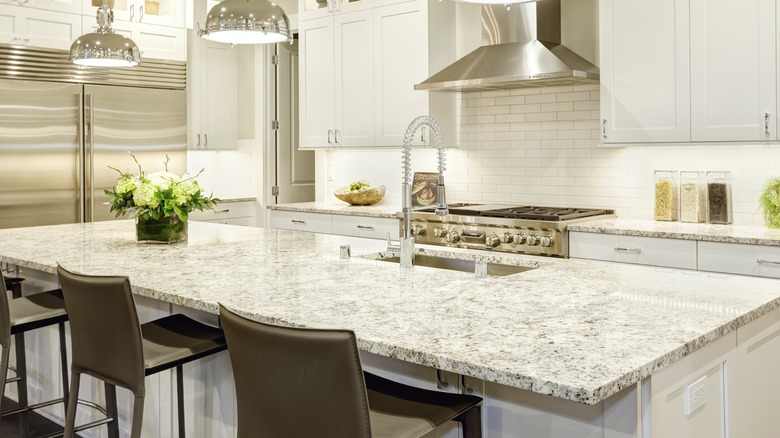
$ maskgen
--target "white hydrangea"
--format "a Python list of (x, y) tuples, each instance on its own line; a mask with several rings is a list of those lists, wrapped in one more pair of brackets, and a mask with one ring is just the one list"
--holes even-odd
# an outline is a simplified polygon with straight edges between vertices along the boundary
[(151, 182), (144, 181), (138, 186), (133, 194), (133, 200), (135, 205), (139, 207), (148, 207), (154, 209), (159, 205), (159, 201), (154, 197), (157, 189)]
[(173, 182), (177, 182), (181, 181), (181, 178), (175, 174), (165, 171), (160, 171), (147, 175), (146, 177), (152, 185), (156, 187), (160, 190), (168, 190)]
[(131, 193), (135, 190), (139, 183), (138, 178), (131, 175), (125, 175), (119, 179), (116, 188), (116, 193), (122, 195), (122, 194)]

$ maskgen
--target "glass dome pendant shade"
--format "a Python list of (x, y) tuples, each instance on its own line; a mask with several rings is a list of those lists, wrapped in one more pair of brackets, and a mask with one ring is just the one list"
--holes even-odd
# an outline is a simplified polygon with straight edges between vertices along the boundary
[(198, 32), (202, 38), (218, 42), (233, 44), (256, 44), (275, 43), (285, 41), (292, 42), (289, 20), (282, 8), (269, 0), (224, 0), (211, 9), (206, 18), (205, 27)]
[(113, 19), (113, 12), (108, 5), (108, 0), (103, 0), (103, 4), (97, 11), (97, 17), (98, 29), (94, 32), (82, 35), (72, 44), (68, 59), (76, 64), (84, 66), (111, 67), (135, 67), (141, 62), (140, 51), (138, 47), (132, 40), (114, 32), (111, 26)]

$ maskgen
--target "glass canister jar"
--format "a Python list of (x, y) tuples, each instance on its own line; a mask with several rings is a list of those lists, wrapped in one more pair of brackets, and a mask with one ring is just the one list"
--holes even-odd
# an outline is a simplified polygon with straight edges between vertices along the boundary
[(706, 221), (706, 180), (705, 173), (701, 171), (680, 171), (680, 222), (700, 223)]
[(678, 217), (678, 171), (657, 170), (654, 172), (655, 188), (655, 199), (654, 218), (658, 221), (676, 221)]
[(731, 173), (728, 171), (707, 171), (707, 201), (708, 205), (707, 212), (707, 222), (714, 224), (728, 224), (732, 223), (732, 207), (731, 184)]

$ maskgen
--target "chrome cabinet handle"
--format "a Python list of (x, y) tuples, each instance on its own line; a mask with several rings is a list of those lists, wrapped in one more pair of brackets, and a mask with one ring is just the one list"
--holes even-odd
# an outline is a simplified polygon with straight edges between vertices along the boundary
[(624, 248), (626, 247), (615, 246), (614, 249), (614, 251), (623, 252), (628, 252), (641, 253), (641, 248)]
[(30, 38), (24, 38), (14, 37), (11, 42), (16, 41), (23, 43), (21, 44), (26, 44), (30, 42)]
[(141, 22), (144, 16), (144, 6), (140, 6), (139, 9), (140, 14), (139, 17), (139, 22)]
[(132, 21), (134, 17), (134, 13), (135, 5), (131, 5), (130, 8), (130, 21)]
[(341, 131), (338, 129), (336, 129), (334, 139), (335, 137), (335, 143), (337, 144), (341, 144)]
[(214, 213), (226, 213), (230, 211), (229, 209), (223, 209), (219, 210), (214, 210)]
[(426, 126), (425, 128), (424, 126), (420, 128), (420, 134), (421, 142), (424, 143), (425, 143)]
[(780, 265), (780, 262), (763, 259), (759, 257), (758, 259), (757, 257), (756, 263), (761, 264), (765, 264)]
[(607, 123), (607, 119), (602, 119), (602, 138), (606, 139), (608, 138), (607, 133), (607, 128), (606, 130)]
[(298, 220), (292, 219), (291, 222), (295, 224), (306, 224), (306, 221), (304, 220)]
[(204, 133), (204, 137), (205, 141), (204, 144), (204, 148), (207, 147), (208, 143), (208, 138), (207, 133)]
[(199, 133), (197, 133), (197, 141), (196, 148), (199, 148), (201, 144), (201, 134)]
[(328, 131), (328, 144), (333, 144), (333, 140), (332, 139), (333, 135), (333, 131), (334, 130), (330, 129)]
[(768, 136), (770, 135), (769, 126), (769, 120), (770, 116), (769, 113), (764, 113), (764, 121), (765, 135)]
[(357, 225), (357, 228), (361, 230), (374, 230), (374, 227), (372, 226)]

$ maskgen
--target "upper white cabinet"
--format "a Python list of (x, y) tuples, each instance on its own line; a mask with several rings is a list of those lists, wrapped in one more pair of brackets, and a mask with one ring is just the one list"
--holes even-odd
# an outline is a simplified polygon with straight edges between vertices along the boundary
[(82, 14), (82, 2), (85, 0), (0, 0), (0, 5), (10, 5), (45, 10), (60, 12), (64, 12), (78, 15)]
[[(447, 145), (454, 146), (455, 132), (455, 96), (451, 93), (432, 93), (414, 90), (414, 85), (455, 60), (454, 3), (431, 0), (415, 0), (403, 2), (361, 0), (341, 5), (341, 10), (323, 8), (329, 15), (322, 16), (319, 10), (300, 13), (299, 32), (301, 42), (300, 79), (300, 147), (305, 149), (352, 147), (401, 146), (407, 125), (418, 115), (429, 114), (436, 118), (450, 141)], [(414, 138), (413, 144), (429, 144), (430, 140), (426, 130)]]
[(690, 102), (689, 5), (687, 0), (602, 0), (599, 5), (600, 21), (600, 51), (602, 135), (602, 143), (661, 142), (690, 142)]
[[(176, 27), (183, 28), (185, 24), (185, 5), (183, 0), (109, 0), (109, 6), (114, 10), (114, 17), (116, 21), (126, 21)], [(102, 0), (81, 0), (83, 3), (83, 10), (93, 12), (102, 4)]]
[(70, 48), (74, 40), (82, 34), (82, 15), (38, 9), (22, 6), (0, 5), (0, 43), (9, 44), (51, 48), (65, 50)]
[(737, 2), (726, 0), (691, 0), (690, 29), (691, 59), (691, 137), (695, 141), (777, 140), (777, 132), (775, 128), (776, 108), (776, 76), (775, 0), (744, 0)]
[(374, 4), (374, 0), (298, 0), (298, 11), (299, 21), (314, 19), (326, 16), (336, 15), (342, 13), (347, 13), (371, 8)]
[(231, 47), (227, 44), (218, 43), (199, 38), (192, 30), (189, 40), (190, 61), (188, 65), (187, 84), (189, 109), (188, 114), (188, 148), (195, 150), (208, 150), (235, 149), (237, 128), (236, 122), (237, 100), (237, 49)]
[[(151, 58), (181, 61), (187, 61), (186, 50), (185, 29), (153, 25), (143, 23), (123, 21), (115, 21), (111, 27), (115, 32), (133, 40), (140, 49), (142, 58)], [(93, 17), (83, 16), (83, 33), (93, 32), (98, 28), (97, 23)], [(71, 47), (69, 43), (67, 48)]]
[(600, 11), (602, 143), (670, 143), (736, 141), (764, 141), (777, 140), (777, 73), (776, 0), (748, 0), (737, 2), (722, 0), (600, 0)]

